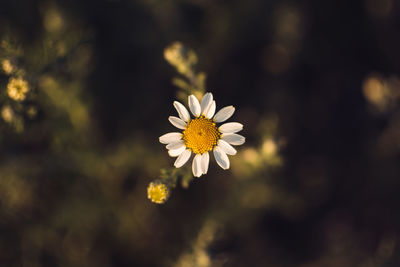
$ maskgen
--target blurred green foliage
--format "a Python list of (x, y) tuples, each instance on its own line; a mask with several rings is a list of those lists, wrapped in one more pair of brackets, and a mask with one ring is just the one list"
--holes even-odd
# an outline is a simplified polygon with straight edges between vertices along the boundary
[[(398, 203), (399, 197), (400, 62), (399, 5), (393, 0), (327, 1), (210, 1), (206, 0), (62, 1), (6, 0), (0, 7), (0, 266), (97, 266), (149, 266), (204, 267), (209, 266), (396, 267), (400, 264)], [(189, 170), (169, 168), (173, 164), (157, 137), (170, 130), (167, 115), (173, 113), (172, 101), (177, 98), (185, 102), (188, 94), (201, 95), (210, 90), (221, 105), (233, 104), (238, 108), (234, 118), (244, 124), (246, 143), (231, 160), (231, 170), (223, 171), (211, 161), (209, 174), (194, 180)], [(163, 205), (156, 205), (148, 200), (148, 190), (152, 191)]]

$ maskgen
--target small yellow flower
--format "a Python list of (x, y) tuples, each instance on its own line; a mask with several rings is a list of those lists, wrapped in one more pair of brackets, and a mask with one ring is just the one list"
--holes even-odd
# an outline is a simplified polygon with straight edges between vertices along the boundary
[(5, 73), (7, 74), (11, 74), (13, 72), (14, 68), (14, 67), (9, 59), (4, 59), (1, 64), (2, 64), (2, 68)]
[(168, 186), (160, 181), (156, 180), (158, 181), (151, 182), (148, 187), (147, 189), (148, 199), (149, 199), (153, 202), (158, 204), (162, 204), (165, 203), (168, 198), (170, 194), (170, 191)]
[(12, 78), (14, 77), (10, 78), (9, 82), (7, 86), (7, 90), (8, 96), (12, 99), (16, 101), (21, 101), (25, 100), (27, 92), (29, 91), (29, 86), (27, 81), (21, 78)]
[(5, 107), (4, 105), (1, 111), (1, 115), (4, 121), (8, 123), (12, 122), (12, 120), (13, 120), (15, 116), (14, 117), (14, 113), (12, 109), (9, 105), (5, 105)]

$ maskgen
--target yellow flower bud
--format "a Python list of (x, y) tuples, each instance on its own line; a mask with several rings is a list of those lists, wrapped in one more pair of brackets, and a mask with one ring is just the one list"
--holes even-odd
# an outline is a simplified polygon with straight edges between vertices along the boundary
[(12, 122), (14, 118), (15, 117), (14, 112), (10, 106), (9, 105), (5, 105), (5, 107), (4, 105), (1, 111), (1, 115), (4, 121), (8, 123)]
[(147, 190), (148, 199), (149, 199), (153, 202), (158, 204), (162, 204), (165, 203), (168, 198), (170, 194), (170, 190), (168, 186), (157, 179), (156, 181), (152, 182), (148, 185)]
[(164, 50), (164, 57), (170, 64), (175, 65), (176, 65), (183, 61), (183, 49), (184, 51), (183, 45), (179, 42), (174, 42)]
[(3, 71), (7, 74), (11, 74), (13, 72), (14, 68), (14, 67), (9, 59), (4, 59), (2, 62), (2, 67)]
[(182, 43), (178, 42), (174, 42), (164, 50), (164, 57), (170, 64), (176, 68), (178, 72), (184, 75), (186, 75), (192, 71), (191, 69), (193, 65), (197, 63), (197, 56), (195, 52), (191, 50), (187, 50), (183, 45)]

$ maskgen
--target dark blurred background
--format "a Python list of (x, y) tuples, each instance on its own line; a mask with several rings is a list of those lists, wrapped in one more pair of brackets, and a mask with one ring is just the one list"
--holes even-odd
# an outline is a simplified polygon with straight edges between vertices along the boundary
[[(0, 4), (1, 71), (0, 78), (0, 266), (97, 266), (200, 266), (205, 266), (400, 267), (399, 231), (400, 227), (400, 160), (400, 4), (397, 0), (328, 1), (220, 0), (156, 0), (60, 1), (2, 0)], [(159, 176), (160, 168), (172, 167), (173, 161), (158, 140), (159, 136), (173, 129), (166, 118), (175, 113), (172, 103), (177, 97), (177, 89), (170, 81), (177, 73), (164, 59), (164, 48), (177, 40), (198, 53), (198, 70), (207, 73), (207, 90), (213, 92), (218, 108), (233, 104), (237, 110), (233, 119), (242, 123), (247, 141), (231, 159), (232, 169), (223, 172), (212, 160), (209, 174), (193, 181), (187, 189), (177, 186), (165, 204), (157, 205), (147, 200), (146, 189), (148, 183)], [(11, 92), (18, 82), (20, 91)]]

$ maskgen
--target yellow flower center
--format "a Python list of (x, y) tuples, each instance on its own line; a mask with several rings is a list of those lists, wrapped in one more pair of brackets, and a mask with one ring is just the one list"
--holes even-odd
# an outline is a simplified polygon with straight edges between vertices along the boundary
[(195, 154), (202, 154), (211, 150), (216, 146), (221, 134), (218, 130), (216, 126), (215, 122), (202, 116), (194, 119), (188, 122), (187, 126), (183, 133), (183, 139), (187, 148), (191, 149)]

